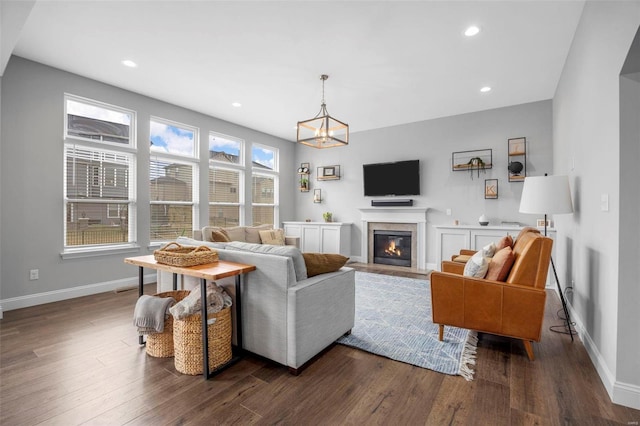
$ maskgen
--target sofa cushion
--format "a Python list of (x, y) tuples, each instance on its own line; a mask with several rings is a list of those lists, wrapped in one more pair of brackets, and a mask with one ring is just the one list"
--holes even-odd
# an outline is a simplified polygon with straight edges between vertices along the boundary
[(466, 276), (478, 278), (484, 278), (487, 272), (489, 263), (489, 259), (483, 255), (483, 251), (480, 250), (470, 258), (468, 262), (465, 265), (463, 275)]
[(338, 254), (310, 253), (302, 253), (307, 271), (307, 276), (310, 277), (326, 273), (338, 271), (341, 267), (345, 265), (349, 258)]
[(263, 230), (259, 231), (259, 233), (262, 244), (279, 245), (285, 245), (285, 238), (283, 229), (272, 229), (270, 230)]
[(266, 224), (255, 226), (249, 226), (245, 227), (245, 236), (243, 240), (248, 243), (261, 244), (262, 242), (260, 238), (259, 232), (262, 230), (268, 230), (273, 229), (272, 225)]
[(508, 276), (515, 259), (511, 247), (505, 247), (496, 253), (489, 263), (487, 272), (485, 279), (489, 280), (502, 281), (504, 282)]
[(285, 256), (292, 258), (295, 273), (297, 282), (307, 278), (307, 272), (304, 259), (300, 250), (294, 246), (284, 246), (266, 245), (240, 242), (236, 241), (233, 241), (226, 244), (226, 249), (276, 255)]
[(226, 230), (224, 228), (220, 228), (220, 229), (211, 231), (211, 241), (214, 242), (227, 242), (231, 241)]

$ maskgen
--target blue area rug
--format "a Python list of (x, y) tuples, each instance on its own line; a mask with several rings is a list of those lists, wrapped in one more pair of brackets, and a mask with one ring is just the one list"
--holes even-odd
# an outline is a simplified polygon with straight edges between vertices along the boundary
[(355, 325), (350, 335), (341, 337), (337, 342), (392, 359), (449, 375), (460, 375), (469, 380), (473, 379), (473, 371), (471, 366), (475, 364), (477, 337), (476, 333), (469, 330), (446, 326), (443, 342), (438, 340), (438, 326), (432, 323), (430, 287), (430, 281), (361, 272), (356, 272), (356, 298)]

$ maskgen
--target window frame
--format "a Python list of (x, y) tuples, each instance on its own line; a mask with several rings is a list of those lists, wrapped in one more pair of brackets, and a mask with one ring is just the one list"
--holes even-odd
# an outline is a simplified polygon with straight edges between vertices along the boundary
[(238, 203), (212, 201), (209, 197), (210, 191), (207, 191), (208, 203), (207, 225), (211, 226), (211, 218), (210, 211), (213, 206), (230, 207), (238, 207), (238, 226), (244, 226), (246, 221), (245, 217), (246, 205), (245, 189), (246, 175), (245, 159), (247, 142), (244, 139), (214, 131), (209, 131), (208, 152), (211, 152), (211, 137), (218, 137), (239, 143), (238, 163), (226, 162), (209, 158), (208, 162), (207, 179), (207, 183), (209, 186), (209, 173), (213, 170), (229, 171), (239, 173), (238, 180)]
[[(253, 211), (254, 207), (273, 207), (273, 227), (275, 228), (279, 227), (279, 181), (280, 177), (279, 170), (279, 149), (271, 146), (259, 143), (252, 143), (251, 148), (251, 194), (252, 224), (253, 226), (254, 218)], [(273, 203), (256, 203), (253, 196), (254, 192), (253, 183), (256, 176), (262, 176), (274, 179), (273, 180)], [(273, 152), (273, 157), (274, 165), (273, 169), (265, 169), (254, 166), (253, 152), (255, 148), (268, 150)]]
[(149, 116), (149, 123), (150, 139), (152, 122), (183, 129), (188, 130), (193, 132), (193, 155), (191, 156), (175, 153), (151, 150), (151, 146), (149, 144), (149, 173), (147, 177), (147, 188), (150, 195), (151, 193), (151, 163), (157, 161), (168, 162), (174, 164), (188, 165), (192, 168), (191, 185), (191, 201), (169, 201), (151, 200), (151, 196), (149, 198), (149, 226), (147, 230), (147, 235), (149, 239), (149, 247), (158, 247), (170, 241), (166, 239), (155, 239), (152, 234), (153, 216), (153, 205), (160, 205), (171, 206), (169, 205), (191, 206), (191, 223), (189, 231), (190, 233), (199, 222), (199, 147), (200, 129), (195, 126), (155, 116)]
[[(63, 259), (68, 259), (106, 254), (117, 252), (128, 252), (138, 249), (137, 240), (137, 189), (136, 185), (137, 165), (137, 111), (64, 92), (63, 101), (63, 130), (62, 147), (63, 151), (62, 160), (63, 184), (62, 192), (63, 200), (63, 225), (62, 229), (63, 237), (63, 250), (61, 254)], [(68, 192), (68, 157), (69, 150), (74, 150), (81, 149), (97, 153), (123, 156), (127, 158), (127, 199), (104, 199), (97, 197), (90, 197), (82, 198)], [(108, 214), (108, 204), (121, 204), (127, 206), (127, 242), (70, 245), (68, 238), (69, 214), (72, 219), (78, 216), (77, 207), (82, 204), (104, 204), (107, 210), (105, 218)], [(69, 116), (68, 105), (69, 101), (81, 103), (91, 107), (101, 108), (113, 112), (123, 114), (129, 117), (129, 138), (126, 144), (87, 138), (68, 133), (68, 124)], [(101, 187), (105, 177), (103, 171), (95, 165), (88, 165), (91, 171), (87, 178), (87, 191), (96, 186)]]

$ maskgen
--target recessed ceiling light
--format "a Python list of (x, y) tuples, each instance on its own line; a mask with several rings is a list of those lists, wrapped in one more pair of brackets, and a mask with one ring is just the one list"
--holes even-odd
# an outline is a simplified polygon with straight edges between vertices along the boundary
[(492, 90), (491, 87), (487, 86), (480, 88), (480, 91), (484, 93), (488, 92)]
[(234, 102), (233, 101), (232, 106), (238, 108), (242, 106), (242, 104), (238, 102)]
[(122, 63), (124, 65), (131, 68), (136, 68), (137, 66), (137, 65), (134, 61), (127, 59), (128, 60), (123, 60)]
[(480, 29), (476, 26), (470, 26), (465, 30), (464, 34), (469, 37), (477, 35), (480, 31)]

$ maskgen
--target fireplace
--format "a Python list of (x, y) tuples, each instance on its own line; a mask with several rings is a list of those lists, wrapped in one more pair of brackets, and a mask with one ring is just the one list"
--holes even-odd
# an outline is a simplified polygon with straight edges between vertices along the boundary
[(411, 267), (412, 263), (412, 232), (408, 231), (388, 230), (374, 230), (373, 233), (374, 240), (373, 245), (374, 250), (373, 263), (401, 266), (406, 266)]
[(419, 270), (426, 270), (426, 216), (427, 208), (415, 207), (368, 207), (359, 209), (362, 217), (362, 243), (361, 248), (362, 258), (361, 262), (374, 263), (375, 252), (374, 247), (374, 231), (402, 231), (411, 233), (411, 251), (410, 249), (411, 263), (409, 268)]

